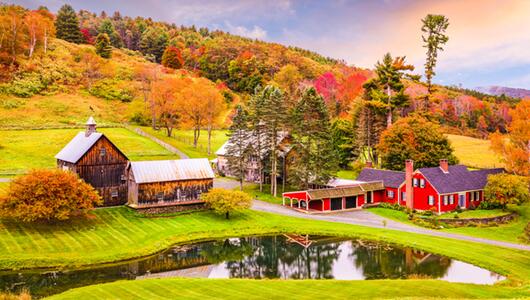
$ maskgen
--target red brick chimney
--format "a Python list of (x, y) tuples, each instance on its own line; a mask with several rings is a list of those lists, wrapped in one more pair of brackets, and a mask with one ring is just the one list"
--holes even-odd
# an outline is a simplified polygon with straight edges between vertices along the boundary
[(406, 206), (411, 209), (413, 209), (413, 185), (412, 183), (413, 179), (413, 175), (414, 169), (412, 160), (408, 159), (409, 160), (405, 160), (405, 172), (406, 198)]
[(448, 160), (446, 159), (440, 159), (440, 167), (444, 173), (449, 173), (449, 168), (448, 170), (449, 165), (448, 164)]
[(365, 168), (372, 168), (373, 166), (373, 165), (372, 161), (366, 161), (365, 166)]

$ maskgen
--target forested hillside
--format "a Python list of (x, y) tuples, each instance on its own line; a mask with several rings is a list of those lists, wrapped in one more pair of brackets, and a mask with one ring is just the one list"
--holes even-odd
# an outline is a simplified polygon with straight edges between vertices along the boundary
[[(416, 112), (426, 113), (429, 119), (440, 123), (448, 132), (485, 138), (492, 131), (506, 132), (510, 119), (508, 111), (520, 100), (504, 96), (492, 96), (472, 91), (435, 85), (430, 90), (428, 84), (419, 81), (413, 69), (407, 66), (403, 58), (395, 58), (402, 66), (404, 73), (400, 82), (404, 88), (391, 91), (401, 98), (388, 109), (385, 98), (369, 80), (377, 76), (377, 71), (359, 68), (336, 59), (328, 58), (307, 50), (235, 36), (225, 32), (158, 22), (148, 18), (122, 16), (118, 11), (109, 16), (104, 12), (97, 14), (82, 10), (77, 12), (66, 4), (57, 14), (44, 7), (34, 10), (12, 5), (2, 5), (0, 22), (3, 34), (0, 43), (0, 126), (6, 128), (27, 128), (60, 127), (78, 125), (89, 115), (94, 115), (101, 123), (110, 125), (126, 122), (165, 128), (170, 136), (172, 128), (187, 128), (200, 129), (227, 128), (236, 104), (247, 106), (256, 88), (271, 85), (278, 86), (285, 96), (286, 115), (307, 88), (314, 87), (324, 100), (336, 134), (347, 135), (343, 151), (351, 151), (351, 139), (356, 136), (367, 141), (362, 132), (370, 125), (375, 144), (389, 114), (397, 118)], [(374, 63), (375, 67), (385, 64), (383, 60)]]

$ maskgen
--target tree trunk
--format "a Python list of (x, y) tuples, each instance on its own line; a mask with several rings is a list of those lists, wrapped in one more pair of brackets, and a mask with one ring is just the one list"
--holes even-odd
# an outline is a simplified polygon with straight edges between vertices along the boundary
[(388, 104), (387, 111), (388, 109), (387, 116), (387, 128), (391, 127), (392, 125), (392, 115), (391, 98), (391, 94), (390, 87), (391, 86), (387, 85), (387, 92), (388, 100)]
[(47, 44), (48, 38), (47, 34), (47, 30), (45, 27), (44, 32), (44, 43), (43, 41), (44, 47), (44, 52), (46, 55), (47, 51)]
[(207, 152), (209, 156), (211, 153), (211, 140), (212, 126), (210, 123), (208, 126), (208, 137)]
[(225, 218), (228, 219), (229, 219), (229, 212), (226, 212), (225, 214)]
[(171, 137), (172, 135), (172, 129), (174, 128), (170, 127), (172, 126), (166, 125), (167, 135), (167, 137)]

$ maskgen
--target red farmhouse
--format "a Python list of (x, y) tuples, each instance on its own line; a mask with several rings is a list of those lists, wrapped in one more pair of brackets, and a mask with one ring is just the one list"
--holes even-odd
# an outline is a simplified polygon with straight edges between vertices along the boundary
[(368, 204), (384, 202), (389, 203), (394, 203), (418, 210), (431, 210), (440, 213), (454, 210), (458, 207), (465, 209), (473, 205), (478, 205), (483, 199), (483, 191), (486, 184), (488, 175), (503, 172), (503, 169), (487, 169), (472, 171), (468, 170), (466, 166), (460, 165), (449, 166), (447, 160), (441, 160), (439, 167), (413, 169), (413, 161), (407, 159), (405, 172), (363, 168), (356, 181), (342, 181), (340, 185), (335, 184), (333, 188), (283, 193), (284, 204), (307, 210), (327, 211), (360, 208)]

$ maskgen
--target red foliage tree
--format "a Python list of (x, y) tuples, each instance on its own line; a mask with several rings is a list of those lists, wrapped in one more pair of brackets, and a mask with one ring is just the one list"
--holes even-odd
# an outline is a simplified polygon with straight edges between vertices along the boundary
[(90, 44), (94, 44), (95, 40), (93, 36), (91, 34), (88, 28), (83, 28), (80, 30), (83, 37), (85, 41), (85, 43)]

